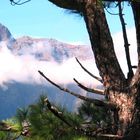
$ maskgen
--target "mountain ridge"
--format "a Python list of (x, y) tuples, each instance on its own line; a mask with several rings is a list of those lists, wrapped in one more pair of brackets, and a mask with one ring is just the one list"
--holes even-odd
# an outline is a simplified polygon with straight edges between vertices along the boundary
[(39, 38), (34, 38), (26, 36), (22, 37), (21, 37), (17, 39), (16, 40), (12, 45), (13, 46), (13, 50), (11, 50), (17, 53), (17, 54), (20, 53), (21, 55), (22, 51), (25, 52), (26, 50), (31, 53), (30, 54), (34, 55), (33, 54), (41, 60), (45, 60), (48, 61), (53, 60), (60, 63), (64, 61), (62, 60), (68, 59), (72, 57), (77, 57), (82, 60), (89, 59), (92, 57), (92, 53), (88, 46), (82, 45), (74, 45), (66, 43), (61, 42), (56, 40), (57, 39)]
[(56, 40), (57, 39), (47, 38), (36, 38), (28, 36), (22, 36), (18, 38), (14, 38), (11, 33), (7, 27), (0, 23), (0, 42), (3, 41), (7, 42), (7, 45), (10, 50), (15, 54), (17, 55), (21, 55), (25, 53), (25, 52), (31, 55), (33, 55), (40, 60), (49, 61), (53, 60), (59, 63), (63, 62), (63, 60), (68, 59), (72, 57), (76, 57), (82, 60), (93, 58), (93, 55), (91, 50), (88, 45), (75, 45)]
[[(24, 36), (19, 38), (14, 38), (6, 26), (0, 25), (0, 33), (6, 32), (2, 35), (1, 36), (2, 40), (0, 40), (0, 42), (4, 41), (7, 42), (7, 47), (10, 51), (10, 55), (14, 56), (14, 60), (23, 56), (26, 57), (26, 55), (34, 58), (33, 62), (34, 60), (38, 62), (37, 64), (44, 62), (46, 62), (42, 64), (46, 64), (48, 62), (52, 63), (56, 63), (60, 66), (59, 64), (64, 63), (64, 61), (68, 60), (74, 57), (76, 57), (81, 60), (87, 60), (93, 58), (93, 56), (92, 52), (89, 48), (89, 46), (83, 45), (74, 45), (66, 43), (64, 43), (55, 39), (39, 38), (33, 38), (28, 36)], [(51, 87), (48, 83), (45, 85), (41, 85), (33, 83), (29, 84), (29, 83), (20, 82), (17, 80), (11, 82), (9, 81), (6, 82), (7, 89), (3, 89), (2, 86), (4, 85), (0, 85), (0, 95), (1, 93), (0, 100), (0, 105), (1, 103), (0, 112), (1, 116), (0, 119), (4, 119), (10, 117), (15, 114), (17, 108), (21, 107), (25, 107), (30, 104), (35, 103), (39, 97), (41, 93), (37, 92), (47, 91), (46, 95), (50, 97), (50, 99), (54, 102), (60, 103), (64, 105), (67, 104), (66, 107), (71, 111), (75, 110), (77, 106), (77, 101), (79, 104), (79, 99), (76, 98), (71, 95), (67, 94), (60, 94), (59, 95), (60, 91), (54, 87)], [(86, 95), (87, 93), (81, 89), (77, 88), (78, 87), (74, 84), (72, 83), (68, 83), (63, 86), (67, 87), (71, 88), (78, 93)], [(20, 76), (19, 77), (24, 74), (25, 67), (26, 67), (30, 66), (23, 62), (27, 65), (19, 65), (17, 66), (22, 66), (21, 69), (16, 70), (22, 75), (16, 75), (17, 77)], [(27, 59), (21, 59), (19, 60), (26, 61), (30, 61), (27, 56)], [(7, 65), (11, 65), (13, 67), (13, 64), (12, 64), (10, 59)], [(29, 81), (30, 80), (36, 77), (29, 77)], [(69, 75), (70, 74), (66, 71), (67, 75)], [(64, 71), (60, 71), (61, 74)], [(35, 72), (29, 72), (32, 74)], [(23, 75), (23, 80), (25, 80), (24, 77)], [(18, 61), (18, 63), (20, 62), (22, 61)], [(31, 65), (35, 65), (33, 64), (31, 63)], [(74, 65), (72, 64), (70, 63), (70, 65)], [(17, 69), (15, 66), (15, 70)], [(12, 69), (12, 70), (14, 69), (10, 67)], [(52, 96), (55, 95), (55, 97)], [(6, 108), (6, 113), (5, 111)]]
[(11, 33), (7, 27), (0, 23), (0, 41), (4, 41), (13, 39), (14, 41), (14, 39)]

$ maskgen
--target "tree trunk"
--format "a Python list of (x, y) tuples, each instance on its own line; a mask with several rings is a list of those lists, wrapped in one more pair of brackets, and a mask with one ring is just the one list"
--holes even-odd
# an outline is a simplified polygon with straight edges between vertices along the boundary
[[(127, 136), (126, 139), (127, 140), (129, 140), (131, 138), (133, 140), (140, 140), (140, 93), (139, 95), (140, 91), (140, 86), (138, 85), (136, 86), (134, 86), (131, 91), (131, 95), (133, 99), (132, 102), (133, 107), (132, 109), (132, 113), (131, 113), (132, 115), (131, 122), (129, 126), (126, 131), (125, 135)], [(129, 109), (129, 106), (128, 107)]]
[(97, 67), (98, 67), (100, 74), (103, 80), (106, 94), (106, 99), (110, 102), (117, 106), (115, 110), (109, 110), (109, 113), (111, 117), (111, 124), (112, 126), (110, 130), (110, 134), (119, 135), (119, 136), (123, 136), (123, 139), (135, 140), (139, 138), (140, 138), (140, 127), (139, 129), (140, 121), (140, 104), (139, 85), (135, 85), (130, 82), (130, 80), (126, 79), (121, 69), (115, 54), (114, 49), (112, 38), (110, 34), (109, 28), (106, 19), (104, 11), (102, 5), (97, 3), (93, 0), (91, 0), (86, 3), (84, 14), (84, 17), (91, 43), (92, 49), (94, 53), (95, 58)]
[(103, 80), (103, 84), (105, 88), (106, 100), (116, 106), (116, 108), (108, 111), (111, 119), (110, 124), (111, 125), (109, 133), (116, 135), (116, 139), (118, 138), (117, 136), (122, 136), (124, 140), (140, 140), (140, 3), (135, 0), (131, 1), (134, 17), (136, 28), (137, 43), (138, 57), (138, 66), (136, 72), (132, 78), (133, 79), (126, 79), (119, 64), (115, 53), (112, 39), (106, 19), (103, 7), (99, 0), (48, 0), (51, 2), (62, 8), (76, 11), (83, 14), (84, 18), (89, 35), (93, 52), (95, 57), (96, 64), (98, 68), (100, 75)]
[(140, 140), (140, 2), (136, 1), (132, 1), (131, 3), (132, 9), (134, 16), (135, 25), (136, 31), (137, 47), (138, 57), (138, 65), (135, 75), (133, 77), (132, 82), (131, 80), (130, 86), (133, 87), (131, 93), (134, 99), (133, 100), (133, 107), (134, 105), (132, 120), (130, 126), (126, 133), (127, 135), (128, 133), (128, 140), (131, 135), (132, 139)]

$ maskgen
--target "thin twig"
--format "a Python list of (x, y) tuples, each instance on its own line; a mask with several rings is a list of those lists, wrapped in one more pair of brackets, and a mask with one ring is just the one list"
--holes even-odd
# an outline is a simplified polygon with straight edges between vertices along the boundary
[(77, 83), (77, 85), (88, 92), (95, 93), (96, 94), (105, 95), (103, 90), (93, 88), (89, 88), (85, 86), (79, 82), (74, 78), (73, 80)]
[(132, 78), (134, 74), (132, 68), (130, 56), (129, 48), (130, 44), (128, 43), (128, 39), (126, 31), (126, 27), (125, 26), (126, 24), (124, 20), (122, 11), (121, 2), (118, 2), (119, 14), (120, 19), (122, 27), (123, 35), (124, 43), (125, 51), (127, 62), (129, 72), (128, 73), (128, 79), (131, 79)]
[(119, 13), (113, 13), (108, 10), (110, 8), (105, 7), (105, 9), (109, 14), (114, 16), (115, 15), (119, 15)]
[(15, 6), (13, 5), (22, 5), (26, 3), (31, 1), (32, 0), (28, 0), (21, 2), (21, 0), (18, 0), (16, 3), (14, 0), (10, 0), (11, 4), (11, 5)]
[(42, 73), (44, 72), (38, 71), (41, 76), (43, 77), (49, 82), (53, 85), (57, 87), (59, 89), (72, 95), (79, 98), (79, 99), (93, 103), (97, 106), (100, 106), (112, 109), (112, 110), (116, 109), (116, 106), (114, 104), (110, 103), (105, 103), (105, 102), (100, 100), (87, 97), (81, 95), (73, 92), (66, 88), (64, 88), (60, 86), (52, 81), (47, 77)]
[(76, 60), (84, 71), (86, 72), (92, 77), (102, 83), (103, 83), (102, 79), (94, 75), (85, 68), (77, 58), (76, 59)]

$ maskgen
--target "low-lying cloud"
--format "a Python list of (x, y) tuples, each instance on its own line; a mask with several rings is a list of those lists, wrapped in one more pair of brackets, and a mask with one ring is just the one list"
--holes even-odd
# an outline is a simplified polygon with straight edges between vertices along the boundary
[[(47, 83), (41, 75), (39, 75), (38, 70), (41, 70), (44, 74), (57, 83), (62, 84), (74, 83), (73, 82), (73, 78), (75, 78), (84, 83), (90, 84), (91, 82), (96, 85), (97, 85), (93, 78), (92, 78), (82, 69), (81, 69), (80, 65), (76, 62), (75, 58), (70, 58), (72, 59), (65, 60), (60, 64), (53, 61), (47, 62), (49, 61), (44, 61), (38, 60), (32, 55), (28, 54), (20, 55), (14, 55), (7, 47), (5, 43), (6, 42), (4, 42), (0, 44), (0, 64), (1, 68), (0, 73), (0, 85), (3, 86), (8, 82), (14, 82), (14, 81), (23, 83), (36, 84), (45, 84)], [(86, 60), (81, 62), (88, 68), (89, 68), (89, 66), (93, 68), (96, 75), (99, 72), (94, 64), (94, 60)]]
[[(96, 86), (100, 84), (94, 79), (87, 74), (79, 65), (76, 61), (75, 58), (71, 58), (62, 62), (63, 63), (59, 64), (53, 61), (48, 62), (39, 60), (29, 53), (26, 53), (22, 55), (16, 55), (11, 52), (7, 47), (6, 43), (2, 42), (0, 45), (0, 67), (1, 65), (0, 74), (0, 84), (2, 87), (6, 84), (4, 83), (13, 82), (17, 82), (33, 84), (44, 84), (48, 83), (39, 75), (38, 70), (41, 70), (48, 77), (54, 81), (59, 84), (64, 84), (73, 83), (73, 78), (75, 78), (82, 83), (86, 84), (87, 85), (91, 85)], [(127, 65), (125, 59), (122, 33), (120, 32), (112, 36), (113, 37), (115, 46), (115, 49), (117, 53), (118, 58), (122, 68), (123, 68), (125, 73), (127, 73)], [(134, 28), (132, 28), (128, 30), (129, 42), (131, 44), (130, 49), (131, 53), (130, 53), (132, 60), (132, 64), (135, 65), (137, 64), (136, 43), (135, 35), (135, 31)], [(81, 61), (83, 65), (93, 73), (93, 74), (98, 75), (98, 71), (95, 65), (95, 63), (93, 59), (87, 59), (89, 60)]]

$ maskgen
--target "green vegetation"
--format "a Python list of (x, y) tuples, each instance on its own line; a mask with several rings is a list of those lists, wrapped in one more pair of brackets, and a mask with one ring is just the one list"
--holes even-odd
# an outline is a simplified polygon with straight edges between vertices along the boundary
[[(106, 121), (105, 119), (102, 119), (104, 115), (105, 111), (98, 111), (98, 110), (93, 104), (87, 103), (83, 103), (79, 109), (79, 113), (78, 114), (69, 112), (65, 109), (61, 107), (57, 108), (61, 114), (63, 112), (64, 119), (68, 122), (71, 126), (70, 126), (55, 115), (50, 111), (45, 102), (46, 97), (45, 96), (41, 96), (39, 100), (36, 104), (30, 105), (28, 108), (18, 109), (15, 117), (4, 121), (1, 123), (5, 124), (3, 126), (3, 131), (0, 131), (0, 139), (3, 140), (15, 140), (20, 138), (22, 140), (61, 140), (90, 140), (90, 137), (87, 137), (83, 135), (80, 131), (76, 131), (75, 128), (83, 128), (89, 130), (93, 130), (91, 129), (96, 128), (96, 125), (101, 125), (101, 122), (98, 120), (102, 120), (102, 123)], [(54, 108), (54, 104), (50, 107)]]

